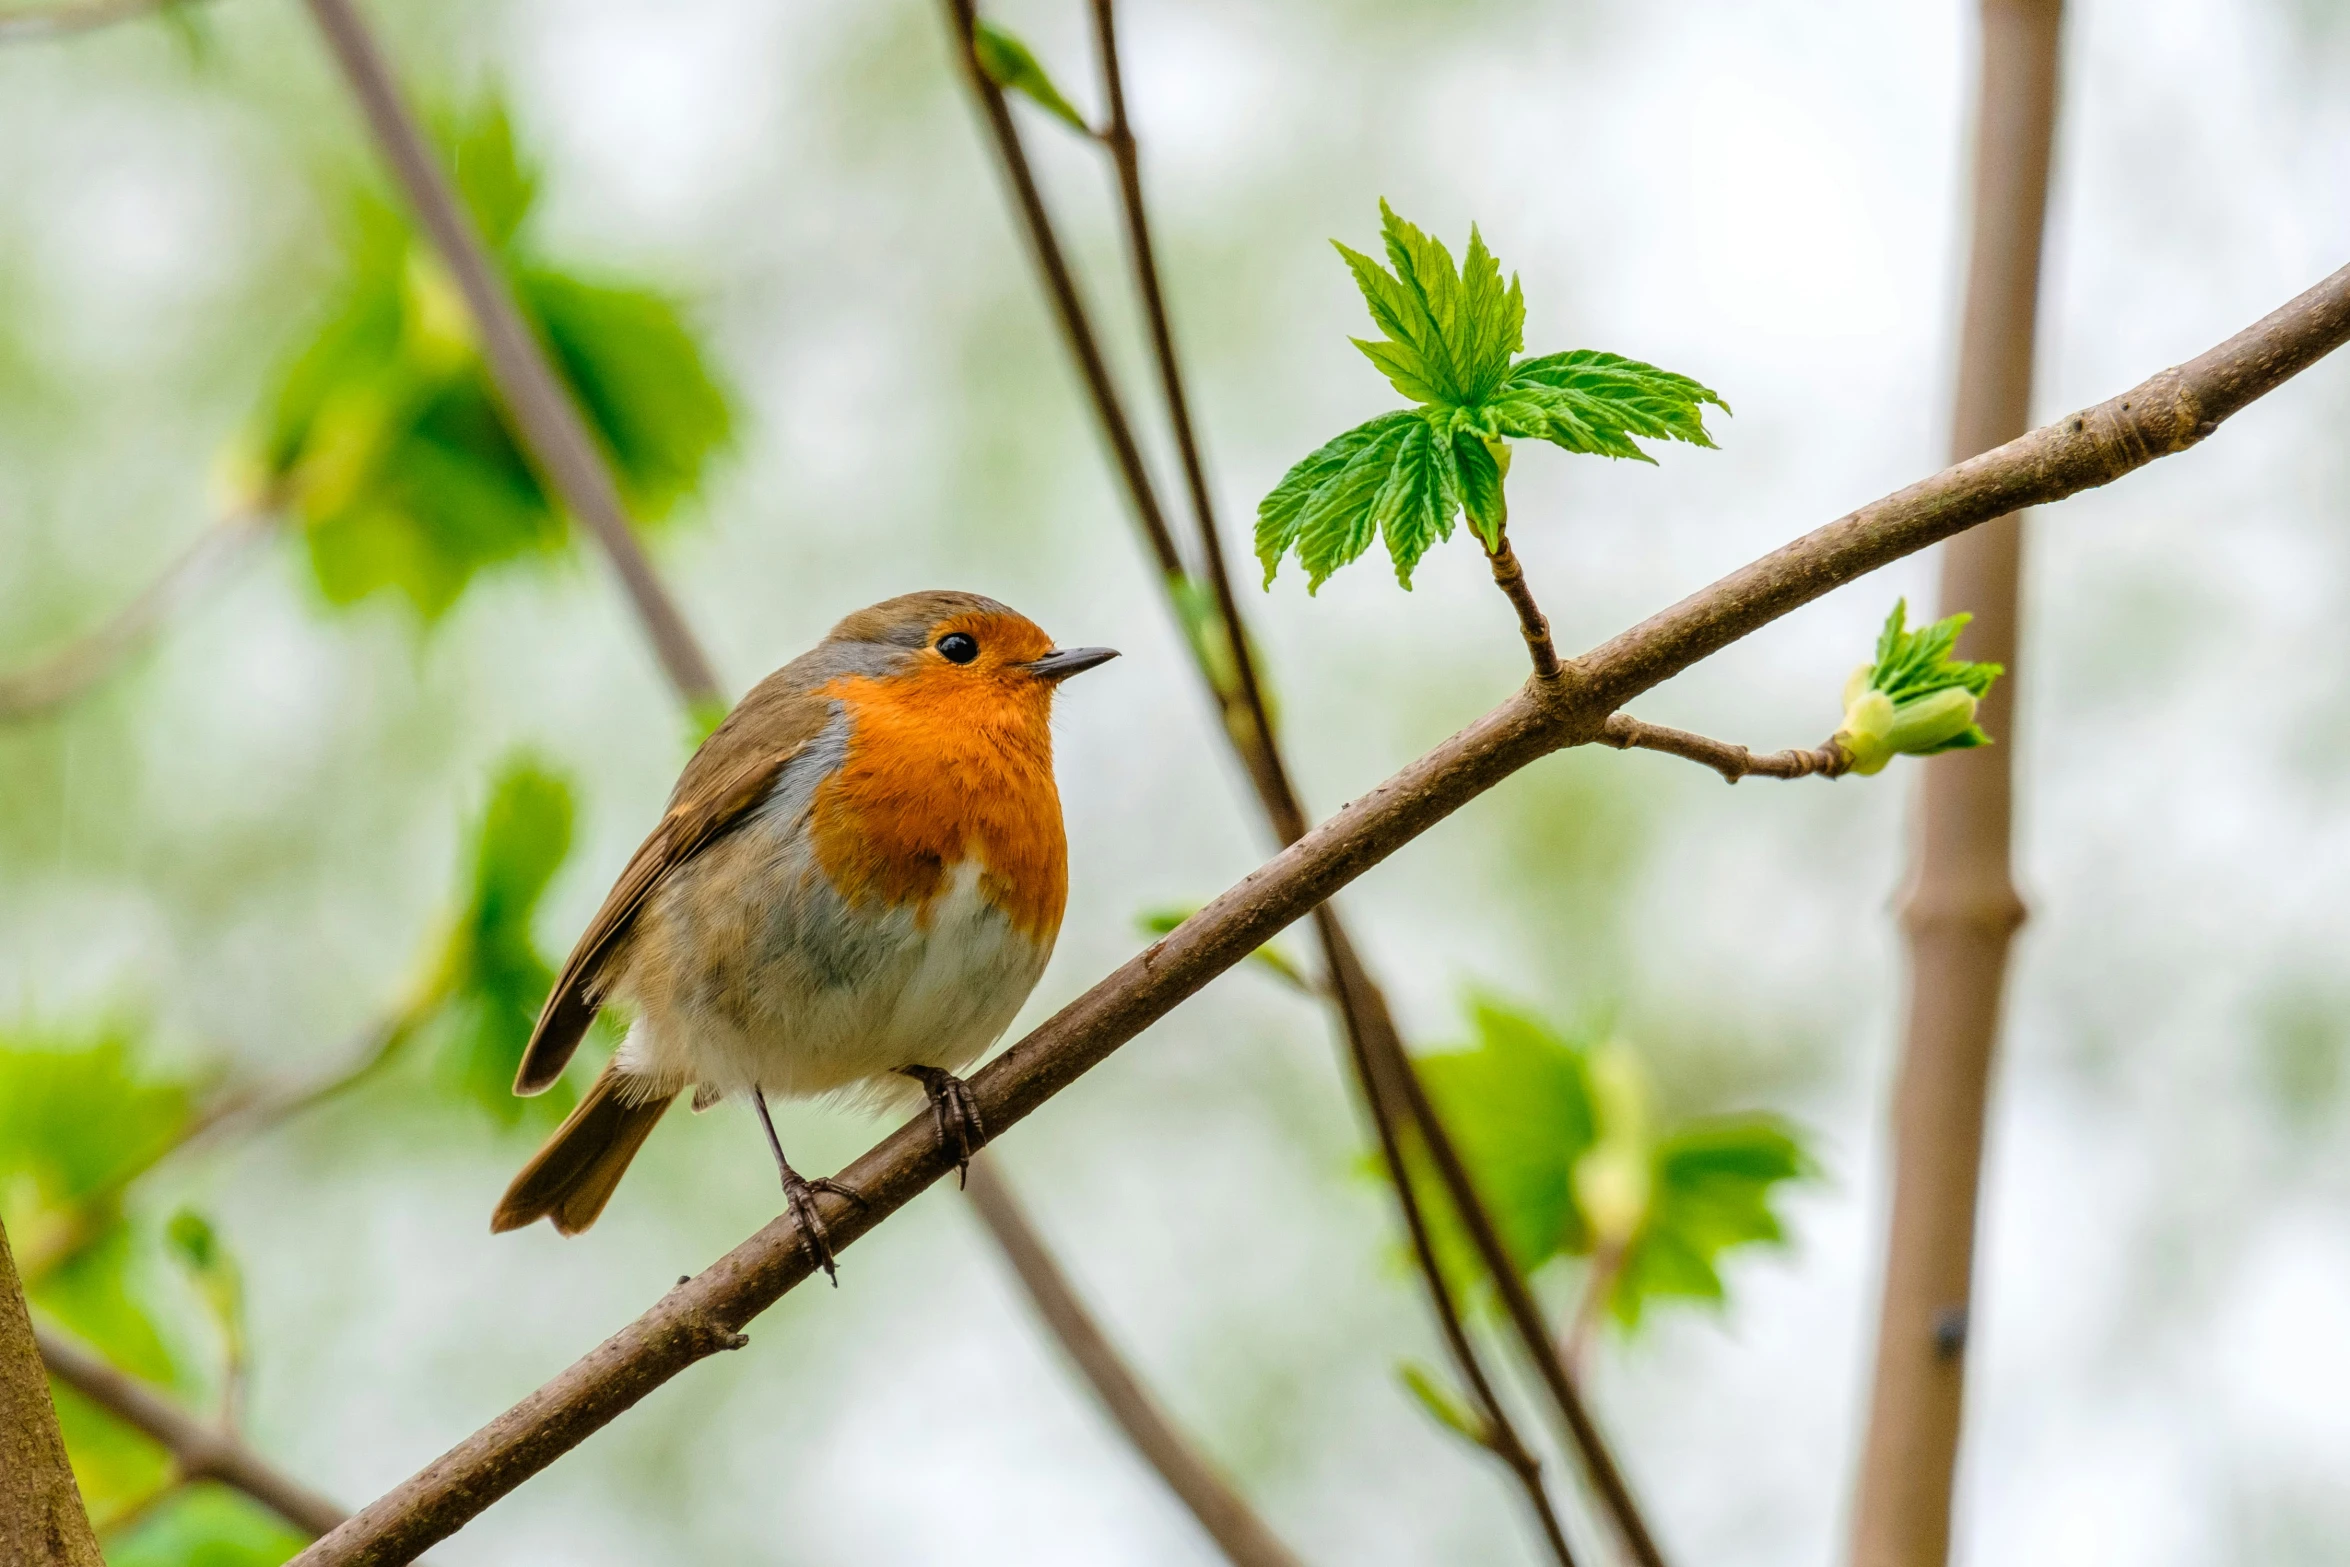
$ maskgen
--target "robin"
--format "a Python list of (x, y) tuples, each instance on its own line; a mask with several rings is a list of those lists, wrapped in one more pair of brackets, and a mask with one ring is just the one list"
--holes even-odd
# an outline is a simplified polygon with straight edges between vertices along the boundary
[(818, 646), (760, 682), (707, 738), (686, 766), (660, 823), (634, 855), (563, 966), (525, 1050), (514, 1091), (533, 1096), (555, 1083), (599, 1008), (614, 999), (633, 1004), (635, 1019), (618, 1051), (573, 1112), (511, 1183), (491, 1222), (500, 1233), (546, 1217), (567, 1236), (592, 1225), (633, 1157), (673, 1100), (690, 1090), (695, 1111), (740, 1094), (756, 1107), (805, 1249), (830, 1275), (834, 1258), (812, 1196), (821, 1189), (861, 1202), (848, 1187), (801, 1178), (786, 1159), (766, 1099), (848, 1094), (880, 1101), (920, 1084), (942, 1140), (964, 1166), (986, 1137), (975, 1101), (957, 1075), (1000, 1037), (1046, 967), (1066, 903), (1066, 840), (1051, 760), (1050, 709), (1059, 682), (1118, 656), (1109, 648), (1057, 649), (1038, 626), (995, 600), (956, 591), (895, 597), (843, 619)]

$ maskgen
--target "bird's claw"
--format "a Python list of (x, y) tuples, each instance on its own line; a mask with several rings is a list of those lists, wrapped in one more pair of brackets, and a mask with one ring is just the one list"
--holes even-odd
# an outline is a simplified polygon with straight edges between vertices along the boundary
[(787, 1205), (797, 1227), (801, 1246), (814, 1266), (822, 1270), (834, 1287), (838, 1287), (836, 1259), (829, 1235), (814, 1199), (818, 1193), (828, 1193), (842, 1198), (857, 1207), (866, 1207), (867, 1201), (861, 1193), (831, 1178), (805, 1179), (786, 1167), (782, 1183)]
[(966, 1182), (968, 1166), (987, 1141), (987, 1133), (976, 1099), (966, 1081), (939, 1068), (911, 1065), (900, 1070), (921, 1083), (929, 1102), (941, 1144), (955, 1154), (959, 1186)]

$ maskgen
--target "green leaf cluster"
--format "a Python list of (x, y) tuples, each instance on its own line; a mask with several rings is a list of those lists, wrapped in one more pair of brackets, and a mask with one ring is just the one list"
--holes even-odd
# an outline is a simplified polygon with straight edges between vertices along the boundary
[(444, 960), (439, 1061), (448, 1084), (500, 1121), (511, 1124), (528, 1112), (544, 1116), (567, 1110), (571, 1095), (563, 1088), (534, 1100), (518, 1099), (510, 1090), (525, 1047), (556, 974), (537, 946), (532, 925), (545, 890), (570, 853), (575, 812), (569, 784), (528, 755), (517, 755), (500, 767), (472, 838), (467, 868), (467, 899), (454, 924)]
[[(429, 623), (447, 611), (481, 570), (513, 559), (555, 555), (570, 539), (563, 515), (523, 452), (485, 370), (469, 311), (448, 272), (398, 208), (364, 190), (355, 196), (338, 301), (283, 374), (260, 425), (254, 488), (289, 503), (302, 520), (312, 572), (327, 601), (343, 606), (388, 589), (404, 596)], [(493, 102), (470, 114), (446, 139), (460, 190), (613, 464), (631, 513), (641, 526), (656, 524), (695, 488), (732, 431), (733, 411), (675, 301), (656, 292), (583, 280), (536, 258), (523, 236), (538, 180), (517, 149), (507, 115)]]
[(1893, 755), (1929, 755), (1993, 743), (1975, 720), (1978, 703), (2004, 670), (1997, 663), (1960, 661), (1951, 657), (1958, 637), (1972, 617), (1962, 612), (1913, 631), (1906, 626), (1906, 600), (1897, 600), (1881, 631), (1872, 662), (1856, 668), (1846, 685), (1844, 722), (1834, 739), (1853, 757), (1853, 771), (1868, 774), (1880, 770)]
[(1093, 129), (1057, 86), (1030, 48), (1011, 31), (984, 19), (976, 21), (972, 39), (973, 52), (983, 73), (1000, 88), (1020, 94), (1080, 132), (1091, 137)]
[(1269, 587), (1284, 559), (1294, 552), (1307, 572), (1310, 592), (1382, 539), (1403, 587), (1428, 549), (1448, 537), (1462, 515), (1487, 551), (1499, 550), (1506, 521), (1504, 486), (1511, 439), (1538, 439), (1576, 453), (1653, 462), (1640, 439), (1676, 440), (1711, 447), (1702, 412), (1707, 404), (1729, 411), (1718, 394), (1690, 378), (1617, 355), (1582, 349), (1521, 359), (1525, 304), (1515, 275), (1504, 284), (1499, 265), (1474, 226), (1460, 265), (1440, 242), (1381, 203), (1386, 264), (1335, 241), (1382, 335), (1355, 344), (1415, 407), (1383, 414), (1338, 436), (1295, 464), (1259, 505), (1255, 547)]
[[(1721, 1254), (1738, 1245), (1784, 1243), (1784, 1228), (1771, 1202), (1781, 1186), (1816, 1171), (1799, 1133), (1781, 1118), (1760, 1114), (1695, 1118), (1661, 1126), (1654, 1124), (1636, 1062), (1617, 1045), (1568, 1037), (1534, 1016), (1482, 1000), (1472, 1007), (1473, 1044), (1419, 1058), (1419, 1068), (1515, 1263), (1529, 1275), (1562, 1258), (1590, 1257), (1606, 1242), (1616, 1257), (1606, 1305), (1627, 1331), (1638, 1326), (1650, 1305), (1667, 1298), (1722, 1301)], [(1431, 1171), (1414, 1175), (1435, 1218), (1446, 1268), (1465, 1282), (1483, 1274)], [(1627, 1153), (1636, 1163), (1634, 1180), (1593, 1180)], [(1601, 1198), (1628, 1190), (1639, 1194), (1630, 1210)]]

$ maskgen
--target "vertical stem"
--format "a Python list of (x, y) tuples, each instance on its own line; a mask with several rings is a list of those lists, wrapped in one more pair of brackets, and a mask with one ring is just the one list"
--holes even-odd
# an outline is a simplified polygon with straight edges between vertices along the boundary
[(1492, 577), (1518, 615), (1521, 632), (1537, 679), (1554, 680), (1563, 672), (1547, 619), (1533, 597), (1505, 531), (1500, 534), (1494, 547), (1487, 551)]
[(642, 549), (627, 517), (612, 471), (567, 384), (555, 373), (550, 356), (527, 323), (506, 280), (404, 100), (388, 63), (354, 6), (354, 0), (306, 0), (312, 15), (342, 70), (385, 159), (467, 302), (482, 339), (489, 371), (526, 450), (569, 510), (585, 524), (610, 560), (673, 687), (690, 708), (724, 700), (712, 666)]
[(1039, 1315), (1130, 1442), (1184, 1504), (1234, 1567), (1299, 1567), (1298, 1560), (1259, 1517), (1227, 1479), (1194, 1448), (1116, 1350), (1038, 1234), (1017, 1197), (989, 1154), (970, 1163), (965, 1191)]
[(0, 1562), (16, 1567), (102, 1567), (101, 1554), (69, 1464), (50, 1395), (49, 1384), (4, 1226), (0, 1226)]
[[(2011, 878), (2010, 826), (2022, 517), (2011, 514), (1946, 544), (1941, 579), (1942, 610), (1975, 614), (1959, 652), (2008, 666), (1981, 714), (2000, 745), (1935, 757), (1926, 765), (1915, 875), (1902, 909), (1912, 972), (1894, 1111), (1894, 1192), (1871, 1405), (1851, 1541), (1853, 1567), (1941, 1567), (1948, 1557), (1982, 1145), (2008, 949), (2025, 911)], [(2022, 433), (2027, 426), (2039, 274), (2057, 91), (2061, 0), (1983, 0), (1972, 239), (1953, 437), (1954, 456), (1969, 457)]]

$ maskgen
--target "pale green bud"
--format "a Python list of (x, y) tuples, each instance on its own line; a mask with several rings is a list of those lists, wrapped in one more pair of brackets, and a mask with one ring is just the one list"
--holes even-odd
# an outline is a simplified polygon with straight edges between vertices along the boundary
[(1854, 668), (1845, 685), (1842, 694), (1842, 706), (1848, 710), (1868, 691), (1874, 670), (1873, 664), (1865, 662)]
[(1654, 1148), (1651, 1134), (1650, 1085), (1638, 1059), (1621, 1044), (1610, 1043), (1592, 1052), (1587, 1068), (1598, 1140), (1574, 1163), (1570, 1181), (1577, 1205), (1601, 1245), (1620, 1247), (1629, 1243), (1647, 1221), (1654, 1196)]
[(1848, 702), (1843, 727), (1834, 738), (1853, 759), (1852, 771), (1864, 775), (1872, 775), (1881, 770), (1895, 753), (1889, 738), (1895, 724), (1895, 710), (1890, 699), (1880, 691), (1865, 688), (1854, 701)]
[(1895, 753), (1929, 752), (1966, 731), (1975, 722), (1978, 700), (1964, 688), (1950, 687), (1897, 707), (1888, 740)]
[(438, 258), (419, 246), (411, 246), (403, 271), (402, 288), (405, 310), (405, 330), (411, 350), (422, 364), (435, 371), (453, 371), (473, 356), (476, 346), (471, 312), (454, 280)]

